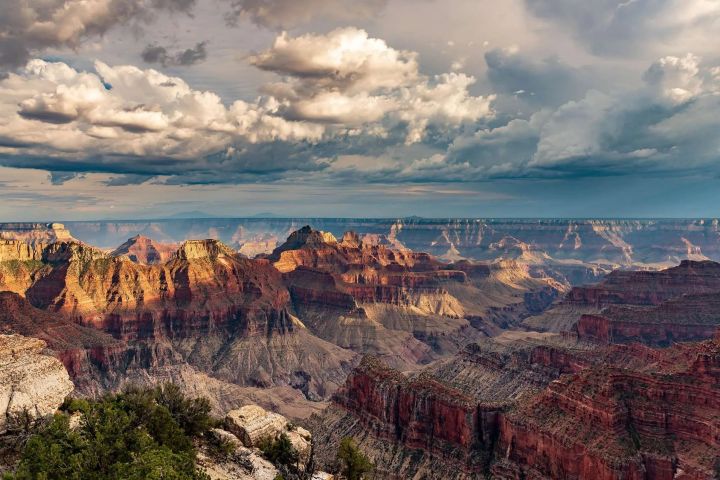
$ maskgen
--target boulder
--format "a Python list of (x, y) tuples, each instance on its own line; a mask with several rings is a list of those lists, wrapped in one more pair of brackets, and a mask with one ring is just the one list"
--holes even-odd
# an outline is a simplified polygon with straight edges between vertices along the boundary
[(228, 412), (225, 419), (226, 429), (233, 434), (248, 448), (257, 448), (264, 439), (275, 439), (283, 434), (287, 435), (299, 456), (299, 468), (303, 471), (310, 460), (312, 448), (312, 435), (308, 430), (288, 423), (287, 419), (281, 415), (268, 411), (256, 405), (248, 405), (239, 409)]
[(282, 415), (267, 411), (261, 407), (256, 405), (248, 405), (239, 409), (228, 412), (225, 419), (225, 424), (227, 429), (238, 437), (247, 448), (258, 447), (260, 442), (264, 439), (275, 438), (286, 431), (287, 421)]
[(43, 340), (17, 335), (0, 335), (0, 432), (5, 432), (12, 417), (26, 412), (33, 417), (52, 415), (62, 403), (66, 396), (75, 388), (62, 362), (53, 357), (42, 353), (46, 345)]

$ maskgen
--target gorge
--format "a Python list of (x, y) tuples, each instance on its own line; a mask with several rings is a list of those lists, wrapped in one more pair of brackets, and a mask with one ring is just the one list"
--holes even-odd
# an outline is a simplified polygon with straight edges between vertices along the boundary
[[(25, 337), (66, 370), (76, 396), (94, 398), (135, 385), (153, 386), (170, 380), (188, 392), (207, 397), (218, 416), (252, 403), (283, 415), (313, 432), (313, 466), (332, 472), (338, 445), (350, 436), (374, 464), (379, 478), (616, 479), (711, 479), (720, 469), (720, 264), (692, 252), (670, 254), (672, 244), (654, 245), (668, 257), (652, 263), (637, 262), (603, 246), (575, 250), (584, 258), (562, 258), (563, 244), (539, 247), (542, 228), (528, 244), (507, 236), (495, 241), (492, 259), (441, 258), (407, 247), (408, 242), (432, 242), (415, 230), (411, 236), (348, 231), (339, 236), (303, 225), (270, 251), (248, 257), (240, 244), (229, 246), (217, 239), (181, 240), (135, 236), (113, 248), (100, 249), (55, 225), (14, 226), (0, 234), (0, 331), (10, 343)], [(628, 238), (649, 227), (648, 221), (631, 232), (618, 227), (615, 232)], [(711, 253), (715, 245), (706, 230), (703, 251)], [(474, 251), (488, 255), (490, 245), (481, 240)], [(69, 393), (61, 378), (56, 397)], [(590, 258), (613, 251), (614, 260)], [(647, 249), (637, 243), (625, 253)], [(664, 266), (678, 255), (677, 266)]]

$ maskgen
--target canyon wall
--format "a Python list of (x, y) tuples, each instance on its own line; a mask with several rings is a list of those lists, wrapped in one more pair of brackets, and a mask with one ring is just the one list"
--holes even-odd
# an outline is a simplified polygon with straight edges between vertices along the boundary
[[(501, 347), (476, 346), (453, 362), (465, 365), (459, 370), (433, 367), (423, 373), (404, 375), (371, 358), (365, 358), (333, 398), (333, 404), (322, 415), (314, 418), (314, 428), (319, 445), (335, 446), (344, 435), (355, 436), (364, 452), (379, 463), (382, 478), (488, 478), (514, 480), (528, 479), (673, 480), (711, 480), (720, 473), (720, 348), (718, 340), (678, 345), (661, 350), (636, 345), (589, 348), (556, 339), (545, 345), (519, 342), (501, 352)], [(512, 375), (520, 362), (528, 372), (524, 388), (507, 389), (500, 395), (492, 384), (503, 384), (504, 371)], [(320, 462), (331, 462), (328, 455), (319, 455)], [(481, 381), (490, 385), (487, 389), (477, 386)]]
[[(521, 255), (549, 256), (557, 259), (631, 266), (635, 263), (673, 265), (684, 259), (700, 260), (705, 259), (720, 260), (720, 233), (717, 219), (663, 220), (487, 219), (366, 219), (318, 218), (284, 219), (277, 218), (209, 219), (85, 222), (67, 222), (68, 226), (80, 240), (106, 248), (114, 248), (130, 237), (141, 234), (162, 242), (178, 242), (194, 238), (216, 238), (236, 248), (248, 244), (247, 251), (252, 253), (269, 252), (292, 232), (307, 224), (340, 238), (344, 232), (351, 230), (361, 234), (381, 235), (392, 245), (425, 252), (451, 260), (463, 259), (495, 259), (502, 256), (514, 258)], [(569, 274), (580, 277), (584, 274), (568, 264)]]

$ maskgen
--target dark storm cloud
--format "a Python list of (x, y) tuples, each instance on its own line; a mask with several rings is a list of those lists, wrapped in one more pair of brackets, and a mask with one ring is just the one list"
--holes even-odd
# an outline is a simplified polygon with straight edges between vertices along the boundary
[(141, 57), (145, 63), (157, 63), (166, 66), (189, 66), (204, 61), (207, 57), (207, 52), (206, 48), (207, 42), (198, 42), (194, 47), (173, 53), (169, 53), (167, 48), (159, 45), (150, 44), (145, 47), (141, 54)]
[(0, 65), (13, 66), (23, 65), (34, 54), (48, 48), (61, 47), (75, 48), (88, 38), (101, 36), (117, 25), (134, 24), (139, 25), (151, 22), (162, 12), (189, 12), (194, 6), (196, 0), (99, 0), (95, 2), (86, 2), (82, 0), (28, 0), (21, 2), (14, 0), (0, 0)]

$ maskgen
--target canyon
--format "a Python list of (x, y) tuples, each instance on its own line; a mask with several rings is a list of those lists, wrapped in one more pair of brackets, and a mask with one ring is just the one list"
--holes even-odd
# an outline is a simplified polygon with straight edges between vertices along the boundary
[[(375, 465), (378, 478), (617, 479), (711, 479), (720, 474), (720, 265), (714, 261), (717, 221), (691, 221), (469, 221), (322, 219), (324, 230), (282, 219), (208, 220), (142, 222), (70, 224), (70, 231), (55, 224), (12, 224), (0, 238), (0, 335), (29, 339), (45, 359), (65, 368), (77, 395), (96, 397), (132, 384), (151, 385), (172, 380), (190, 394), (208, 397), (216, 414), (254, 403), (263, 418), (281, 414), (312, 432), (314, 466), (332, 471), (339, 442), (350, 435)], [(122, 241), (97, 248), (89, 240), (130, 233)], [(678, 236), (697, 246), (682, 252), (675, 244)]]
[(589, 262), (603, 266), (674, 266), (683, 259), (700, 260), (720, 260), (720, 226), (717, 219), (640, 219), (636, 220), (588, 219), (429, 219), (412, 217), (395, 219), (329, 218), (248, 218), (230, 219), (216, 218), (83, 222), (66, 222), (67, 226), (79, 240), (105, 248), (114, 248), (131, 237), (140, 234), (160, 242), (177, 243), (190, 239), (213, 238), (242, 251), (243, 245), (251, 253), (269, 253), (292, 233), (307, 224), (340, 238), (347, 231), (353, 231), (363, 236), (381, 235), (394, 246), (431, 254), (449, 261), (456, 261), (464, 258), (472, 260), (489, 260), (519, 257), (552, 260), (568, 271), (568, 275), (579, 277), (587, 273), (577, 262)]

